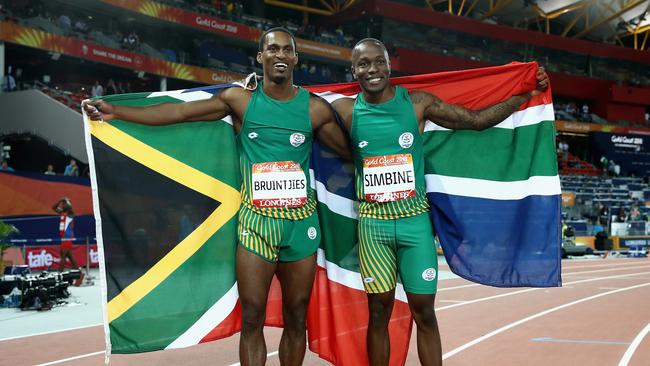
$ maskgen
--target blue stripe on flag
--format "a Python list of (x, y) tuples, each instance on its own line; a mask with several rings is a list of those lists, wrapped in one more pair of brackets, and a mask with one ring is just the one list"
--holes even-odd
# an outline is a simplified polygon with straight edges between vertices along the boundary
[(434, 226), (451, 269), (456, 274), (469, 280), (488, 285), (502, 287), (526, 286), (541, 287), (553, 287), (561, 285), (561, 250), (559, 246), (560, 227), (554, 224), (559, 222), (561, 196), (557, 195), (549, 196), (530, 196), (520, 200), (496, 200), (457, 196), (440, 193), (428, 193), (432, 208), (431, 212)]
[(354, 168), (351, 163), (347, 164), (337, 155), (328, 151), (320, 146), (318, 142), (314, 140), (313, 147), (312, 159), (311, 163), (315, 173), (316, 180), (324, 184), (328, 191), (335, 194), (352, 200), (356, 200), (354, 180)]

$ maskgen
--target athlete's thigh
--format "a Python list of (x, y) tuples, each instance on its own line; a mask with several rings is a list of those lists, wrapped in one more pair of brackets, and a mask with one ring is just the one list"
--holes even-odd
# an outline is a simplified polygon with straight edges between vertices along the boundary
[(292, 308), (297, 306), (306, 308), (312, 290), (316, 268), (316, 255), (314, 254), (296, 261), (286, 262), (279, 262), (278, 267), (276, 272), (282, 288), (283, 304)]
[(394, 220), (383, 220), (368, 218), (360, 218), (358, 226), (359, 254), (359, 260), (360, 270), (366, 292), (371, 294), (388, 292), (395, 288), (396, 282), (396, 270), (397, 262), (395, 248), (395, 231)]
[(277, 263), (269, 262), (258, 255), (246, 249), (238, 244), (236, 256), (236, 276), (240, 300), (245, 308), (249, 306), (261, 309), (265, 307), (271, 282), (277, 267)]
[(416, 216), (399, 219), (397, 223), (397, 253), (399, 273), (406, 292), (417, 294), (433, 294), (437, 292), (438, 272), (438, 264), (432, 226), (427, 212)]
[(285, 220), (272, 218), (255, 213), (244, 207), (239, 210), (238, 221), (238, 238), (240, 246), (269, 262), (273, 263), (278, 261), (279, 245), (282, 239), (282, 235)]

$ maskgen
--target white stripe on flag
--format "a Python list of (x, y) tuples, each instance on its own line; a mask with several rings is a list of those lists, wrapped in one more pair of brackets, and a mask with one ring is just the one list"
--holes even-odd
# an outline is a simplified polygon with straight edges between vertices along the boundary
[(185, 92), (185, 90), (173, 90), (175, 91), (170, 91), (154, 92), (147, 96), (147, 98), (161, 97), (164, 96), (170, 97), (181, 100), (187, 102), (209, 99), (214, 95), (204, 91), (199, 90), (190, 92)]
[(328, 191), (324, 184), (319, 181), (316, 181), (316, 186), (318, 201), (326, 205), (329, 209), (331, 211), (339, 215), (353, 219), (358, 219), (358, 212), (359, 202), (351, 200)]
[(351, 95), (345, 95), (332, 92), (327, 91), (329, 92), (314, 93), (321, 97), (325, 99), (328, 103), (331, 103), (341, 98), (346, 98), (356, 99), (357, 94)]
[(445, 176), (430, 174), (425, 175), (427, 191), (429, 193), (443, 193), (453, 195), (469, 197), (502, 200), (516, 200), (535, 195), (547, 196), (552, 195), (561, 195), (560, 181), (558, 176), (533, 176), (526, 180), (507, 182)]
[[(555, 120), (553, 104), (546, 104), (530, 107), (521, 111), (517, 111), (503, 121), (496, 125), (495, 128), (512, 129), (525, 126), (537, 124), (543, 121), (551, 121)], [(435, 131), (444, 131), (449, 129), (440, 126), (431, 121), (427, 120), (425, 125), (424, 132)]]
[[(328, 280), (341, 284), (349, 288), (365, 292), (360, 273), (345, 269), (332, 262), (327, 261), (324, 250), (319, 247), (317, 254), (317, 262), (320, 267), (326, 269)], [(398, 283), (395, 292), (395, 298), (400, 301), (407, 302), (407, 298), (402, 284)]]
[(175, 340), (164, 349), (182, 348), (195, 345), (232, 313), (238, 299), (238, 292), (236, 282), (227, 293), (223, 296), (202, 315), (194, 324)]

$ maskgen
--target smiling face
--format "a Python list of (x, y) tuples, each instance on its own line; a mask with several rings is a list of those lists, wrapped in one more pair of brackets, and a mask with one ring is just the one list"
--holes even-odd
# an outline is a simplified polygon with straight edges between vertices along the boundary
[(268, 33), (265, 37), (262, 50), (257, 55), (257, 61), (262, 64), (264, 74), (268, 79), (277, 84), (282, 84), (288, 80), (292, 80), (292, 76), (293, 70), (298, 61), (298, 56), (295, 49), (295, 44), (291, 36), (284, 32), (279, 31)]
[(380, 94), (388, 87), (390, 74), (390, 63), (386, 49), (376, 42), (368, 41), (357, 45), (353, 50), (352, 59), (352, 66), (351, 68), (353, 77), (358, 80), (363, 91), (368, 94)]

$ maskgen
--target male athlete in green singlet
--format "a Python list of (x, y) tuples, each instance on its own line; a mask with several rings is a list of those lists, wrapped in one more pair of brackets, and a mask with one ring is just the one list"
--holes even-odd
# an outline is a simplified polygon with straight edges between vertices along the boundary
[(469, 129), (480, 130), (496, 125), (518, 109), (527, 99), (546, 89), (548, 80), (542, 68), (537, 75), (537, 89), (525, 94), (512, 97), (505, 101), (479, 111), (468, 110), (460, 106), (446, 104), (435, 96), (422, 91), (411, 91), (389, 84), (390, 66), (388, 54), (383, 44), (375, 39), (363, 39), (353, 48), (351, 74), (359, 81), (362, 91), (356, 99), (342, 98), (332, 104), (350, 134), (356, 170), (356, 192), (360, 202), (358, 232), (360, 269), (369, 303), (369, 323), (367, 337), (368, 355), (371, 365), (388, 365), (390, 350), (388, 326), (393, 306), (397, 272), (399, 272), (417, 328), (418, 355), (422, 365), (440, 365), (442, 361), (441, 343), (434, 307), (438, 276), (437, 257), (425, 188), (422, 133), (426, 119), (450, 129)]
[(120, 119), (139, 123), (160, 125), (186, 121), (211, 121), (231, 114), (238, 142), (242, 177), (242, 204), (239, 214), (239, 243), (236, 258), (236, 273), (239, 295), (242, 306), (242, 327), (239, 351), (241, 365), (264, 365), (267, 354), (263, 331), (268, 293), (273, 275), (277, 274), (282, 287), (284, 329), (279, 350), (280, 362), (284, 365), (301, 365), (306, 347), (305, 323), (306, 311), (315, 275), (316, 255), (321, 235), (317, 216), (315, 193), (311, 187), (309, 168), (313, 137), (317, 137), (325, 144), (344, 157), (349, 155), (345, 135), (335, 121), (333, 112), (326, 101), (293, 84), (293, 70), (298, 61), (295, 38), (287, 29), (275, 28), (267, 31), (261, 36), (257, 61), (263, 65), (264, 78), (254, 92), (241, 88), (229, 88), (207, 100), (175, 104), (163, 104), (142, 108), (113, 106), (103, 101), (88, 102), (84, 107), (92, 120)]

